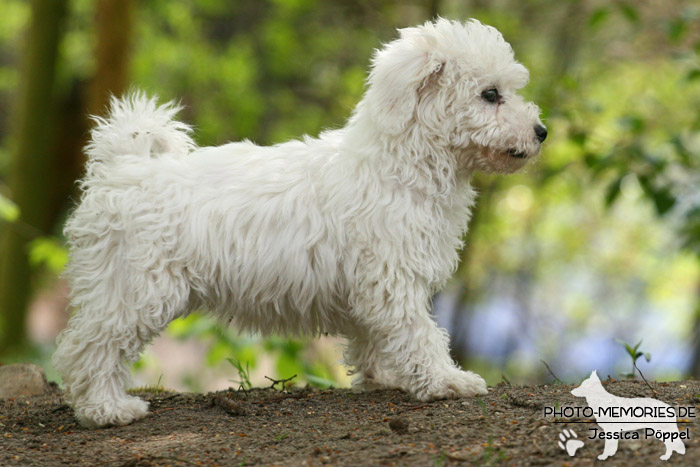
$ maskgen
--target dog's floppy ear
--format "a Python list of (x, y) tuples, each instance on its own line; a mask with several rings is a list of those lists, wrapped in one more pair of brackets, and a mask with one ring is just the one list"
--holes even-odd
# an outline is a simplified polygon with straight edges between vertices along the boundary
[(403, 131), (413, 115), (418, 99), (420, 90), (431, 75), (441, 73), (446, 63), (437, 49), (437, 41), (435, 37), (417, 28), (408, 28), (400, 30), (401, 37), (375, 52), (372, 62), (372, 67), (368, 80), (369, 87), (365, 96), (365, 100), (373, 120), (382, 131), (389, 134), (397, 134)]

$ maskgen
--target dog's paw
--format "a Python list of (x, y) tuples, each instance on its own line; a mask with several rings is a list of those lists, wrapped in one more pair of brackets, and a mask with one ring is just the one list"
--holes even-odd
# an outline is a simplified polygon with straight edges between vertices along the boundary
[(98, 402), (92, 401), (86, 404), (76, 404), (76, 416), (82, 425), (91, 428), (95, 428), (111, 426), (120, 426), (127, 425), (135, 421), (143, 418), (147, 415), (149, 404), (141, 399), (129, 396), (116, 400), (100, 401)]
[(487, 394), (488, 390), (485, 381), (478, 375), (469, 371), (463, 371), (454, 369), (444, 374), (435, 375), (434, 379), (424, 388), (414, 392), (416, 397), (423, 401), (446, 399), (452, 399)]

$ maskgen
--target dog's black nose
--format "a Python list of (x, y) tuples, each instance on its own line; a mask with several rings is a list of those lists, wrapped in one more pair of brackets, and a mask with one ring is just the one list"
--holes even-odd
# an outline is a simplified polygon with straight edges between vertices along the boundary
[(540, 143), (544, 142), (547, 136), (547, 130), (544, 126), (537, 124), (534, 128), (534, 129), (536, 136)]

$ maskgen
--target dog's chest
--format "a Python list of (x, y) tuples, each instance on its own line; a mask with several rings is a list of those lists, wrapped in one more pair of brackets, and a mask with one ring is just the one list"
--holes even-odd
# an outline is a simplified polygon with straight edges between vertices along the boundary
[(384, 274), (405, 274), (426, 283), (434, 292), (444, 286), (456, 267), (459, 257), (459, 250), (463, 245), (463, 237), (466, 230), (475, 194), (467, 182), (456, 188), (449, 198), (440, 199), (427, 197), (409, 190), (388, 194), (376, 204), (374, 210), (350, 224), (348, 244), (349, 250), (360, 248), (359, 270), (361, 274), (379, 273)]

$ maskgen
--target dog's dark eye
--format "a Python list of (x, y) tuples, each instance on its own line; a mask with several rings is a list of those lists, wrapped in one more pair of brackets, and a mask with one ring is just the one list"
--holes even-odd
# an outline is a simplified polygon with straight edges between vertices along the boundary
[(481, 97), (488, 102), (492, 103), (496, 103), (500, 100), (500, 96), (498, 91), (495, 87), (490, 89), (486, 90), (481, 93)]

